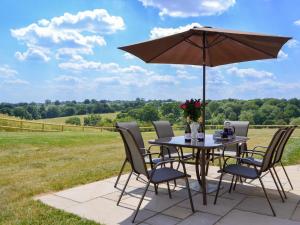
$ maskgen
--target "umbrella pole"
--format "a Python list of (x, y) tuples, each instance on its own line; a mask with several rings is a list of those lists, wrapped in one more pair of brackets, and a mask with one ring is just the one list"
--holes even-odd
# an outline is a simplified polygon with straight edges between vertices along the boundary
[(204, 132), (205, 134), (205, 107), (206, 105), (205, 100), (206, 96), (205, 98), (206, 86), (206, 67), (207, 66), (203, 65), (203, 95), (202, 93), (203, 98), (202, 102), (203, 106), (202, 119), (202, 123)]
[(206, 34), (207, 33), (203, 32), (202, 45), (203, 62), (203, 95), (202, 93), (203, 101), (203, 106), (202, 119), (202, 123), (204, 132), (205, 134), (205, 112), (206, 102), (205, 104), (206, 96), (205, 97), (206, 89)]

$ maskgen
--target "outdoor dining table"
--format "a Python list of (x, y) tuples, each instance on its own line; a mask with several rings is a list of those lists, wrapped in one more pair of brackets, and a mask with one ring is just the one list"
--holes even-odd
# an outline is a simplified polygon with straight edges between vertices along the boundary
[[(191, 140), (191, 142), (186, 142), (183, 136), (177, 136), (164, 138), (160, 138), (153, 140), (149, 140), (149, 144), (164, 146), (174, 146), (180, 149), (185, 148), (189, 148), (196, 149), (195, 158), (196, 156), (195, 168), (198, 181), (202, 191), (203, 199), (203, 204), (206, 205), (207, 203), (207, 192), (206, 171), (206, 167), (207, 163), (206, 162), (208, 153), (209, 153), (213, 150), (217, 149), (221, 149), (225, 150), (227, 145), (232, 145), (236, 144), (237, 145), (241, 143), (246, 143), (249, 138), (245, 137), (237, 136), (231, 139), (225, 140), (215, 140), (211, 134), (205, 134), (204, 141)], [(237, 152), (237, 156), (239, 156), (239, 152)], [(199, 164), (200, 166), (200, 172), (199, 169)], [(182, 150), (181, 152), (182, 155)]]

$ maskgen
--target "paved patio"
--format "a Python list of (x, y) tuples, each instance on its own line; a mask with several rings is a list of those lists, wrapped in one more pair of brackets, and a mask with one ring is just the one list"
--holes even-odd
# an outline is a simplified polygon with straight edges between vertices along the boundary
[[(208, 194), (208, 206), (202, 206), (202, 198), (195, 176), (194, 167), (188, 166), (189, 173), (193, 176), (190, 180), (191, 186), (193, 190), (193, 198), (196, 211), (193, 215), (191, 210), (186, 190), (184, 187), (184, 181), (178, 183), (176, 189), (173, 186), (172, 199), (169, 199), (166, 186), (160, 184), (158, 196), (155, 194), (152, 186), (148, 192), (136, 220), (136, 224), (169, 225), (177, 224), (184, 225), (210, 225), (214, 224), (223, 225), (236, 225), (234, 224), (257, 225), (300, 225), (300, 165), (286, 167), (294, 185), (294, 190), (291, 190), (283, 174), (281, 169), (277, 169), (287, 192), (288, 198), (285, 203), (282, 203), (271, 179), (270, 175), (266, 175), (263, 179), (278, 217), (273, 217), (270, 210), (261, 188), (257, 182), (249, 184), (238, 184), (235, 191), (230, 194), (228, 193), (230, 176), (225, 177), (222, 190), (221, 189), (217, 205), (213, 205), (213, 200), (215, 193)], [(80, 186), (54, 193), (50, 193), (34, 197), (36, 199), (48, 205), (106, 225), (117, 224), (132, 224), (131, 219), (145, 185), (141, 179), (138, 182), (133, 175), (127, 189), (126, 195), (123, 196), (120, 206), (115, 205), (128, 174), (122, 176), (117, 189), (113, 188), (116, 177)], [(209, 183), (217, 183), (219, 175), (216, 167), (211, 166), (208, 176)]]

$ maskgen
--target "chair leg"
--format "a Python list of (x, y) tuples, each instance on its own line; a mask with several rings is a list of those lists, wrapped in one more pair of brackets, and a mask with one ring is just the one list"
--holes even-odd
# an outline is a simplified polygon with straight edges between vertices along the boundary
[(122, 165), (121, 169), (119, 173), (116, 181), (114, 185), (114, 188), (116, 188), (118, 183), (123, 171), (125, 166), (127, 162), (127, 159), (125, 159)]
[(218, 196), (222, 181), (223, 175), (223, 173), (221, 173), (220, 180), (219, 181), (217, 190), (214, 201), (214, 204), (216, 204)]
[(231, 182), (230, 188), (229, 189), (229, 193), (231, 193), (232, 188), (235, 176), (233, 175)]
[(236, 177), (233, 187), (234, 192), (235, 191), (237, 182), (239, 178), (239, 176), (236, 176)]
[(189, 182), (187, 177), (185, 177), (185, 180), (188, 193), (190, 201), (190, 205), (191, 205), (192, 212), (196, 212), (195, 211), (192, 198), (190, 187)]
[(276, 214), (270, 201), (266, 191), (263, 183), (260, 177), (258, 178), (261, 184), (263, 190), (266, 198), (272, 211), (274, 217), (275, 215), (276, 217)]
[(208, 174), (209, 166), (210, 162), (209, 164), (209, 158), (207, 163), (205, 175), (207, 176)]
[(120, 202), (125, 190), (130, 179), (133, 173), (133, 172), (132, 170), (128, 177), (123, 189), (118, 200), (117, 205), (118, 206)]
[(220, 169), (224, 168), (222, 166), (222, 157), (220, 156), (218, 157), (219, 161), (219, 165)]
[(284, 201), (284, 199), (282, 195), (277, 182), (272, 171), (271, 170), (270, 168), (270, 173), (274, 182), (280, 196), (282, 200), (283, 203)]
[(157, 196), (158, 192), (158, 185), (156, 184), (154, 184), (155, 193)]
[[(141, 198), (137, 208), (134, 215), (132, 222), (133, 224), (138, 213), (143, 200), (149, 187), (150, 183), (150, 182), (149, 180), (146, 186), (143, 194)], [(155, 184), (154, 184), (155, 186), (157, 185)]]
[(287, 173), (283, 164), (282, 163), (281, 161), (280, 163), (287, 178), (292, 190), (293, 190), (293, 186), (289, 177)]
[(287, 199), (287, 197), (284, 189), (279, 177), (274, 167), (273, 166), (273, 170), (278, 181), (282, 191), (285, 198)]
[(172, 198), (170, 187), (169, 182), (167, 182), (167, 185), (169, 197), (171, 200)]

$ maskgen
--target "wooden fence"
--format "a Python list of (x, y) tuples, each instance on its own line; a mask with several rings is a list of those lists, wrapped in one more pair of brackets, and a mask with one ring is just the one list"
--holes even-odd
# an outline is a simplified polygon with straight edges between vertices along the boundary
[[(55, 124), (40, 122), (25, 120), (13, 119), (5, 117), (0, 117), (0, 131), (20, 131), (43, 132), (55, 132), (74, 131), (78, 131), (82, 132), (86, 131), (101, 132), (105, 130), (108, 131), (115, 131), (115, 127), (107, 127), (85, 126), (68, 125), (62, 124)], [(250, 129), (275, 128), (286, 126), (287, 125), (250, 125)], [(224, 125), (205, 125), (209, 129), (222, 129)], [(154, 127), (150, 126), (148, 127), (140, 127), (141, 131), (144, 132), (150, 131), (154, 131)], [(182, 130), (185, 128), (182, 126), (173, 126), (173, 130)]]

